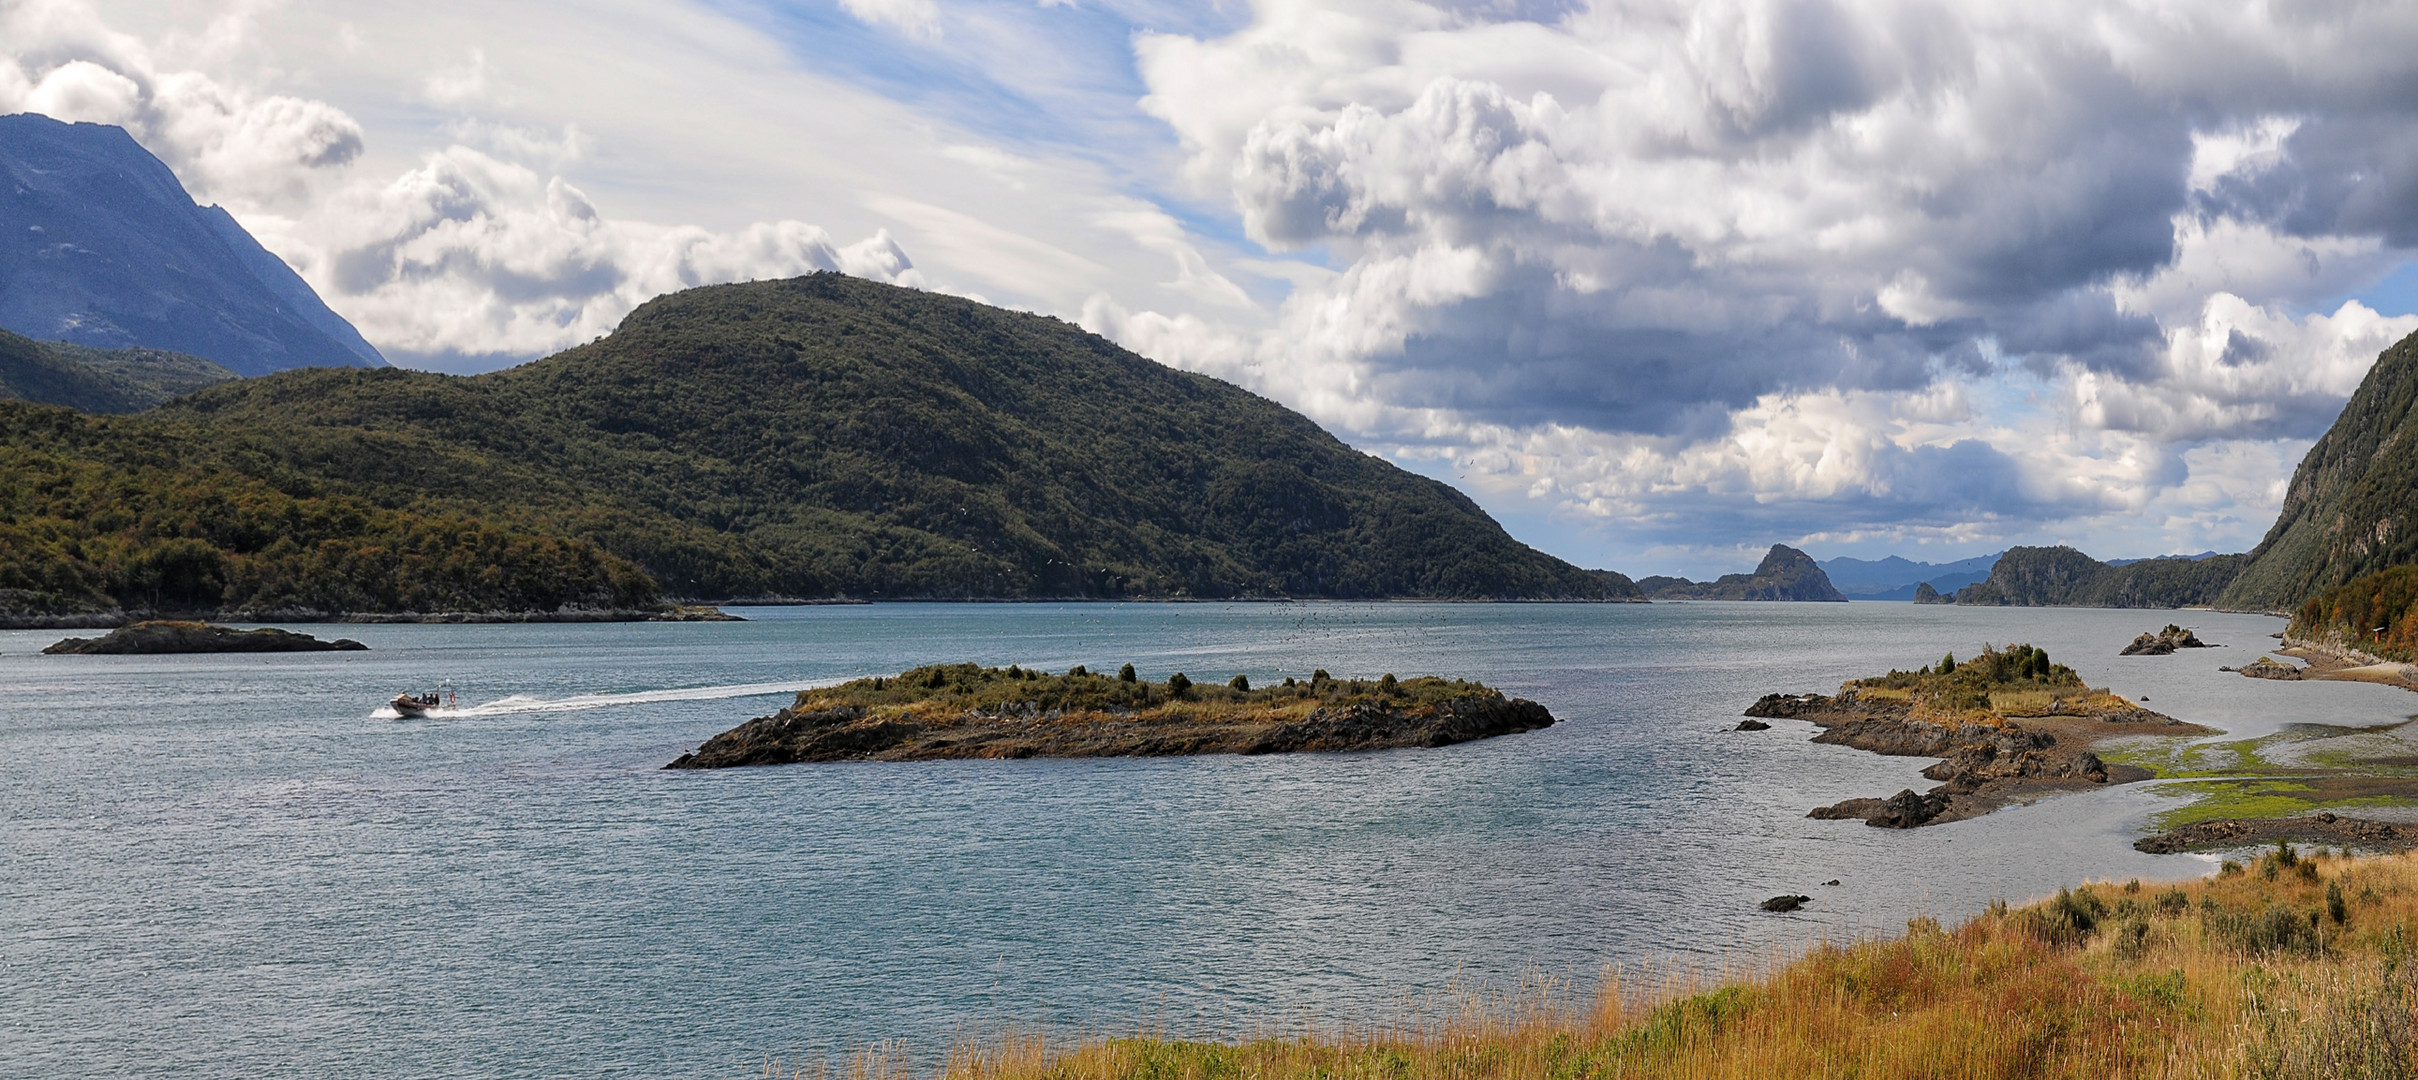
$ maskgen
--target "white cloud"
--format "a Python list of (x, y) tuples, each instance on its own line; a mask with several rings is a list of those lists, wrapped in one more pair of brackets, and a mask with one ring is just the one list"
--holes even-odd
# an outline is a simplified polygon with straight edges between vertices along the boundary
[[(383, 346), (516, 356), (591, 336), (651, 289), (828, 266), (1062, 315), (1161, 359), (1245, 383), (1400, 461), (1460, 464), (1489, 507), (1596, 524), (1594, 563), (1736, 536), (1827, 536), (1948, 545), (2057, 537), (2145, 545), (2262, 532), (2275, 495), (2257, 470), (2295, 456), (2406, 320), (2343, 303), (2418, 246), (2418, 114), (2398, 91), (2418, 75), (2418, 10), (2405, 5), (1996, 4), (1973, 0), (1606, 0), (1548, 7), (1384, 0), (1262, 0), (1246, 8), (1002, 5), (942, 12), (931, 0), (849, 0), (850, 25), (802, 34), (779, 11), (621, 0), (500, 6), (441, 0), (407, 10), (355, 1), (184, 21), (126, 0), (117, 30), (63, 0), (20, 0), (0, 10), (0, 104), (42, 93), (116, 111), (204, 197), (223, 200)], [(1131, 71), (1083, 66), (1130, 48)]]
[(940, 34), (938, 6), (931, 0), (840, 0), (841, 6), (852, 15), (869, 24), (886, 26), (911, 36), (927, 38), (936, 37)]
[[(836, 270), (900, 284), (924, 283), (908, 254), (884, 231), (843, 247), (817, 226), (794, 220), (760, 221), (724, 231), (611, 218), (563, 175), (540, 173), (524, 162), (567, 168), (588, 156), (588, 139), (575, 122), (556, 133), (464, 115), (445, 125), (454, 141), (390, 179), (360, 173), (364, 131), (349, 114), (321, 100), (258, 92), (169, 66), (77, 5), (53, 3), (0, 10), (6, 41), (29, 52), (85, 53), (27, 74), (21, 58), (0, 61), (0, 109), (30, 109), (65, 119), (122, 124), (175, 170), (199, 201), (225, 203), (267, 246), (283, 255), (375, 344), (400, 356), (530, 358), (609, 333), (627, 311), (655, 295), (698, 285)], [(422, 89), (430, 101), (461, 106), (487, 93), (487, 53), (474, 47), (467, 62), (429, 76)], [(203, 43), (219, 54), (239, 50), (244, 23), (214, 21)]]
[(484, 50), (472, 49), (467, 60), (459, 65), (446, 67), (430, 74), (424, 84), (424, 94), (429, 101), (441, 106), (460, 106), (472, 103), (486, 94), (488, 89), (488, 65)]

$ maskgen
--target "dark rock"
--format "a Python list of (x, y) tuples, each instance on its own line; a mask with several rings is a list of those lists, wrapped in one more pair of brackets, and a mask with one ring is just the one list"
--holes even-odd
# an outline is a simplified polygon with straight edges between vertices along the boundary
[(123, 627), (99, 638), (67, 638), (43, 650), (45, 654), (141, 654), (298, 652), (366, 650), (366, 646), (349, 638), (328, 641), (271, 627), (248, 631), (196, 622), (146, 621)]
[(2289, 681), (2302, 679), (2305, 670), (2291, 664), (2278, 662), (2269, 657), (2263, 656), (2257, 660), (2238, 669), (2219, 668), (2220, 671), (2235, 671), (2248, 677)]
[(1811, 900), (1811, 896), (1799, 895), (1782, 895), (1770, 898), (1762, 902), (1761, 909), (1767, 912), (1784, 913), (1796, 911)]
[(1750, 717), (1773, 718), (1799, 718), (1810, 713), (1826, 710), (1831, 706), (1831, 698), (1818, 694), (1788, 695), (1775, 693), (1765, 695), (1747, 709), (1743, 715)]
[(1853, 798), (1829, 806), (1816, 808), (1807, 813), (1807, 818), (1819, 820), (1868, 820), (1883, 809), (1884, 800), (1873, 798)]
[(1946, 605), (1954, 603), (1952, 598), (1942, 595), (1929, 581), (1917, 584), (1913, 599), (1914, 603), (1920, 605)]
[(1768, 730), (1772, 725), (1755, 719), (1750, 718), (1741, 721), (1731, 730), (1740, 731), (1759, 731)]
[(2140, 634), (2119, 653), (2124, 656), (2145, 655), (2170, 655), (2179, 649), (2212, 647), (2196, 637), (2194, 631), (2170, 623), (2161, 632)]
[(1841, 881), (1838, 879), (1832, 879), (1823, 883), (1824, 886), (1833, 887), (1841, 885)]
[(1910, 789), (1906, 789), (1884, 801), (1879, 812), (1867, 818), (1865, 823), (1874, 827), (1908, 829), (1920, 826), (1939, 816), (1949, 808), (1949, 796), (1936, 791), (1925, 794), (1919, 794)]

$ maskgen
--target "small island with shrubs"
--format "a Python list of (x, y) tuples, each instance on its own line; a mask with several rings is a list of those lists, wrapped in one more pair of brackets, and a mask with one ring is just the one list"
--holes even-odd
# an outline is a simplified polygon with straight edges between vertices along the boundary
[(2210, 730), (2155, 713), (2110, 692), (2089, 687), (2070, 667), (2052, 662), (2045, 650), (2021, 643), (2003, 649), (1986, 646), (1979, 655), (1960, 663), (1951, 653), (1934, 666), (1845, 682), (1836, 696), (1768, 694), (1747, 710), (1748, 717), (1801, 719), (1825, 729), (1812, 741), (1850, 746), (1882, 754), (1941, 758), (1922, 774), (1941, 783), (1923, 794), (1908, 789), (1886, 799), (1858, 798), (1810, 811), (1808, 817), (1861, 820), (1876, 827), (1907, 828), (1974, 817), (2013, 803), (2028, 802), (2051, 793), (2151, 778), (2149, 769), (2103, 761), (2092, 749), (2103, 740), (2127, 736), (2206, 734)]
[(1129, 663), (1112, 676), (1078, 666), (1063, 674), (965, 664), (922, 666), (893, 677), (873, 677), (801, 692), (790, 707), (719, 734), (666, 768), (695, 769), (810, 762), (1056, 757), (1127, 757), (1351, 751), (1442, 746), (1547, 727), (1555, 721), (1544, 707), (1467, 680), (1434, 677), (1337, 680), (1324, 671), (1256, 688), (1241, 674), (1222, 685), (1195, 683), (1179, 671), (1161, 683), (1144, 680)]

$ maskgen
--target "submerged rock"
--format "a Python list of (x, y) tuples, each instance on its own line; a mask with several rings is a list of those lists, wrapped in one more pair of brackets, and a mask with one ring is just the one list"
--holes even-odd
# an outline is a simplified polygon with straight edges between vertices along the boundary
[(98, 638), (68, 638), (42, 650), (46, 654), (138, 654), (309, 652), (366, 650), (365, 644), (349, 639), (321, 640), (312, 636), (274, 628), (243, 630), (197, 622), (155, 620), (131, 624)]
[(1810, 896), (1795, 894), (1773, 896), (1762, 902), (1761, 909), (1767, 912), (1784, 913), (1796, 911), (1812, 900)]
[(1772, 725), (1755, 719), (1749, 718), (1741, 721), (1731, 730), (1746, 732), (1768, 730)]

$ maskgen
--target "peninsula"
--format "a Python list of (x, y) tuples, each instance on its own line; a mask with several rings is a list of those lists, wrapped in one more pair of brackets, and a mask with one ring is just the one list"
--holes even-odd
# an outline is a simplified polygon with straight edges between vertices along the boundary
[(1547, 727), (1555, 721), (1546, 708), (1469, 681), (1436, 677), (1335, 680), (1323, 672), (1256, 689), (1240, 674), (1224, 685), (1196, 685), (1179, 671), (1163, 682), (1141, 680), (1129, 664), (1112, 677), (1077, 667), (1062, 675), (968, 664), (919, 667), (894, 677), (875, 677), (800, 693), (791, 707), (719, 734), (665, 768), (700, 769), (809, 762), (1054, 757), (1128, 757), (1347, 751), (1441, 746)]
[(1824, 729), (1813, 741), (1850, 746), (1882, 754), (1941, 758), (1922, 775), (1941, 783), (1923, 794), (1908, 789), (1886, 799), (1861, 797), (1811, 811), (1810, 818), (1863, 820), (1876, 827), (1908, 828), (1975, 817), (2013, 803), (2028, 802), (2051, 793), (2149, 779), (2152, 770), (2102, 760), (2092, 749), (2100, 741), (2124, 736), (2206, 734), (2211, 730), (2158, 714), (2104, 690), (2091, 688), (2069, 667), (2052, 662), (2045, 650), (2024, 643), (2000, 649), (1985, 646), (1981, 654), (1961, 664), (1950, 654), (1935, 666), (1848, 681), (1835, 696), (1767, 694), (1746, 711), (1747, 717), (1804, 719)]

